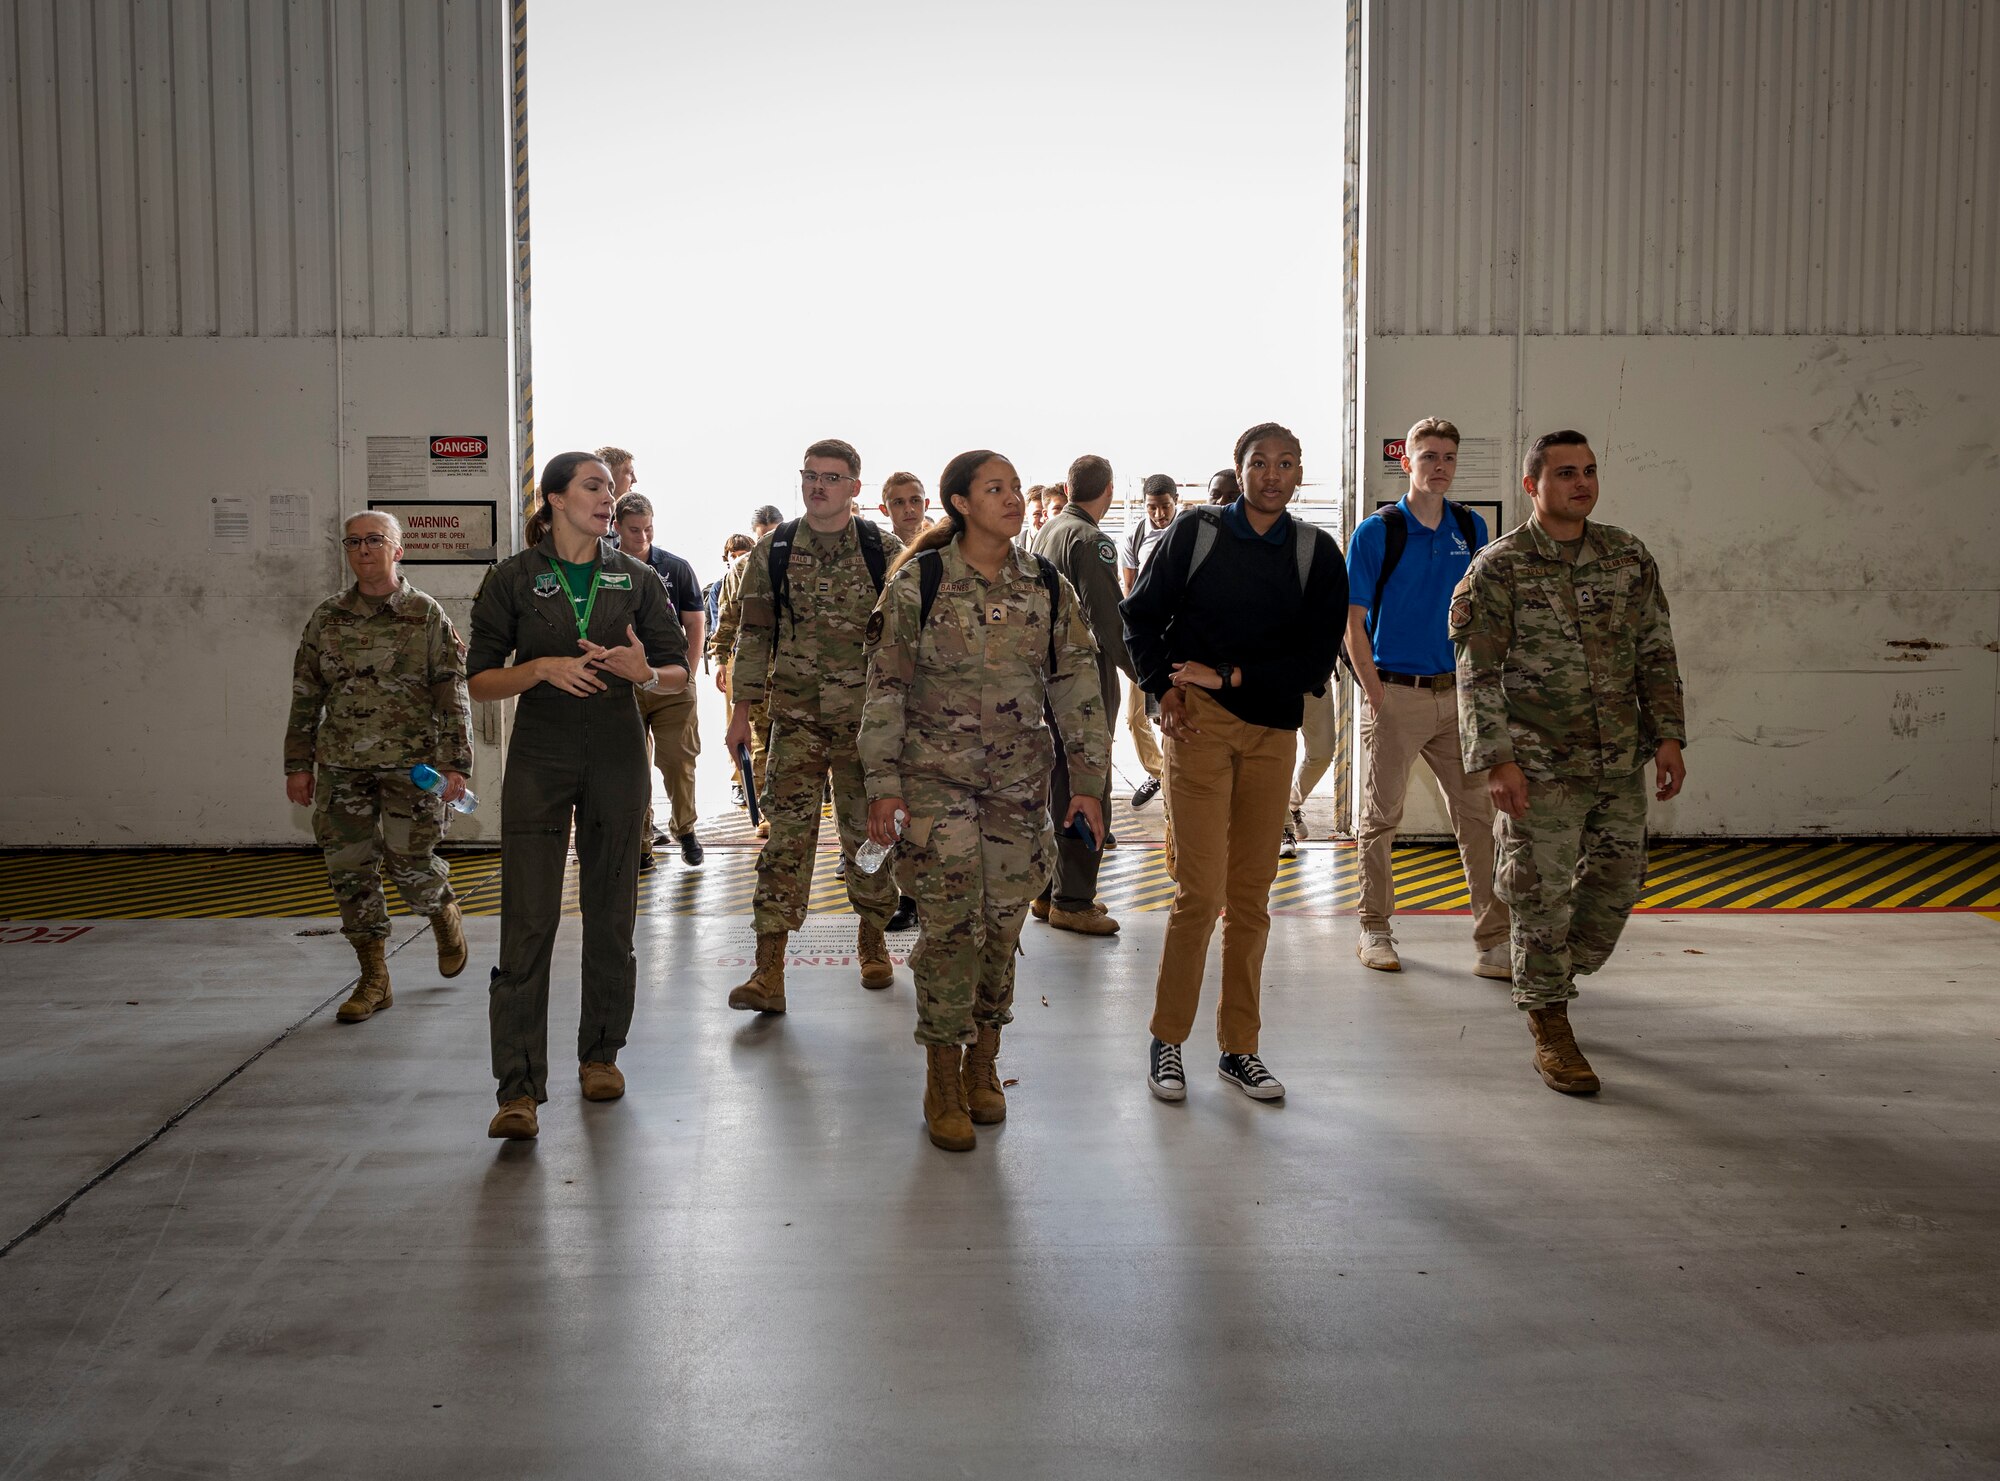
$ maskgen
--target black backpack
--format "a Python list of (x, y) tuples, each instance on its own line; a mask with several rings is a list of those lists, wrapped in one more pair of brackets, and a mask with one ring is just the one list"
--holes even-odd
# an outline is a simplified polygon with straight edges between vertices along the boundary
[[(790, 617), (796, 631), (796, 613), (791, 604), (789, 581), (789, 559), (800, 520), (794, 519), (779, 526), (775, 532), (768, 560), (768, 571), (776, 609)], [(884, 584), (888, 560), (880, 529), (872, 521), (856, 515), (854, 519), (859, 545), (875, 590), (879, 596)]]
[[(920, 630), (926, 627), (942, 582), (942, 559), (940, 550), (934, 548), (918, 554), (915, 562), (918, 568), (920, 600)], [(1050, 560), (1038, 554), (1034, 557), (1039, 565), (1041, 580), (1049, 599), (1050, 613), (1048, 635), (1048, 675), (1052, 680), (1058, 671), (1056, 633), (1058, 620), (1061, 579), (1058, 569)]]
[[(1385, 525), (1385, 548), (1375, 588), (1375, 600), (1369, 610), (1365, 630), (1372, 641), (1379, 616), (1382, 596), (1386, 589), (1389, 578), (1404, 553), (1408, 538), (1408, 527), (1402, 507), (1398, 504), (1379, 510), (1379, 516)], [(1467, 507), (1446, 499), (1445, 504), (1469, 550), (1475, 555), (1482, 547), (1476, 536), (1474, 515)]]

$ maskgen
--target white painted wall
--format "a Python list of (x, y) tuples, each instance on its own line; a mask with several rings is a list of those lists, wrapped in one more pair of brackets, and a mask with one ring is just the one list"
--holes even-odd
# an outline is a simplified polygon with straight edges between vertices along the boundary
[[(1825, 337), (1658, 336), (1530, 337), (1523, 342), (1522, 417), (1531, 433), (1572, 425), (1590, 435), (1603, 467), (1602, 519), (1637, 532), (1660, 561), (1673, 610), (1690, 711), (1689, 781), (1681, 800), (1653, 808), (1659, 833), (1740, 835), (1990, 833), (2000, 819), (2000, 434), (1994, 414), (2000, 341), (1981, 337)], [(1453, 416), (1467, 436), (1504, 435), (1512, 416), (1513, 339), (1491, 336), (1369, 339), (1362, 418), (1379, 456), (1367, 468), (1367, 494), (1389, 497), (1402, 486), (1380, 470), (1379, 443), (1430, 411)], [(1443, 813), (1425, 789), (1413, 789), (1408, 831), (1444, 832)], [(1526, 515), (1525, 498), (1509, 495), (1515, 522)]]
[[(506, 439), (510, 378), (505, 339), (348, 341), (345, 380), (349, 399), (346, 501), (336, 465), (334, 345), (330, 340), (0, 338), (0, 403), (8, 406), (9, 516), (16, 536), (0, 548), (0, 606), (11, 640), (0, 648), (0, 685), (11, 711), (0, 731), (0, 845), (292, 845), (311, 841), (308, 814), (284, 802), (280, 750), (295, 642), (313, 605), (343, 582), (335, 538), (340, 517), (366, 506), (365, 437), (371, 433), (489, 432), (498, 450), (488, 496), (509, 510)], [(271, 549), (263, 515), (269, 493), (310, 493), (317, 543), (305, 552)], [(252, 552), (211, 554), (209, 518), (214, 495), (250, 495), (257, 518)], [(462, 626), (482, 567), (410, 567), (412, 580), (439, 597)], [(474, 789), (498, 798), (498, 715), (486, 714)], [(455, 838), (480, 838), (481, 814), (454, 825)]]

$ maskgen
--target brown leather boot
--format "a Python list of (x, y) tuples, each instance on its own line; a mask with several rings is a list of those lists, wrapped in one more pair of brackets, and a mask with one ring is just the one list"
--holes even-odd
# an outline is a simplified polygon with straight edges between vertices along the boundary
[(488, 1136), (494, 1139), (523, 1140), (535, 1138), (539, 1133), (537, 1107), (534, 1097), (522, 1096), (508, 1100), (501, 1105), (490, 1122)]
[(464, 970), (468, 959), (468, 950), (463, 933), (462, 917), (455, 899), (446, 903), (442, 911), (430, 917), (437, 951), (439, 973), (446, 978), (454, 978)]
[(1006, 1101), (997, 1065), (1001, 1034), (998, 1027), (979, 1026), (975, 1044), (966, 1048), (961, 1072), (965, 1101), (971, 1121), (978, 1126), (1002, 1123), (1006, 1117)]
[(862, 985), (870, 990), (887, 988), (894, 983), (894, 970), (889, 954), (884, 932), (864, 920), (859, 924), (857, 951), (861, 961), (860, 973)]
[(385, 941), (377, 939), (355, 944), (354, 948), (361, 967), (361, 976), (352, 993), (337, 1011), (337, 1021), (351, 1023), (366, 1020), (376, 1012), (392, 1006), (393, 1000), (390, 980), (386, 964)]
[(957, 1046), (926, 1045), (927, 1073), (924, 1101), (924, 1112), (930, 1140), (939, 1148), (950, 1151), (969, 1151), (975, 1147), (975, 1133), (965, 1103), (961, 1074), (963, 1051)]
[(1529, 1025), (1535, 1042), (1534, 1063), (1540, 1076), (1551, 1089), (1567, 1094), (1591, 1094), (1601, 1089), (1601, 1083), (1577, 1045), (1568, 1018), (1566, 1001), (1528, 1010)]
[(788, 932), (758, 933), (756, 949), (756, 965), (749, 979), (731, 991), (728, 1000), (729, 1007), (769, 1014), (782, 1014), (786, 1012), (784, 969)]
[(626, 1089), (624, 1076), (615, 1063), (603, 1061), (590, 1061), (579, 1064), (579, 1075), (582, 1095), (585, 1099), (596, 1102), (611, 1101), (622, 1097)]

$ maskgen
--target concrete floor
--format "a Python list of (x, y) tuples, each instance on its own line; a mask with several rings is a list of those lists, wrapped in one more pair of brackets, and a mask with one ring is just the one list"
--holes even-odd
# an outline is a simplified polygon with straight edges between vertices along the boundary
[[(1363, 973), (1334, 922), (1281, 920), (1268, 966), (1265, 1055), (1292, 1093), (1279, 1109), (1244, 1101), (1192, 1054), (1189, 1103), (1162, 1107), (1143, 1086), (1144, 1026), (1163, 920), (1150, 916), (1109, 944), (1032, 929), (1005, 1057), (1013, 1119), (965, 1157), (936, 1152), (922, 1135), (911, 985), (865, 994), (847, 968), (794, 969), (790, 1017), (756, 1021), (721, 1007), (749, 937), (739, 921), (680, 917), (641, 921), (642, 996), (622, 1104), (586, 1106), (560, 1070), (538, 1144), (489, 1143), (483, 980), (498, 924), (474, 923), (475, 968), (443, 984), (420, 936), (396, 954), (397, 1006), (358, 1028), (320, 1011), (0, 1265), (0, 1476), (428, 1477), (1965, 1476), (2000, 1474), (2000, 1038), (1993, 1007), (2000, 924), (1978, 916), (1642, 917), (1576, 1017), (1608, 1089), (1593, 1102), (1556, 1097), (1529, 1070), (1527, 1031), (1497, 986), (1472, 978), (1463, 920), (1407, 919), (1402, 977)], [(285, 922), (104, 924), (71, 943), (0, 949), (8, 1135), (0, 1241), (13, 1236), (340, 987), (352, 962), (338, 937), (297, 939)], [(574, 1030), (574, 923), (558, 955), (557, 1064)], [(839, 948), (852, 922), (826, 922), (807, 938)]]

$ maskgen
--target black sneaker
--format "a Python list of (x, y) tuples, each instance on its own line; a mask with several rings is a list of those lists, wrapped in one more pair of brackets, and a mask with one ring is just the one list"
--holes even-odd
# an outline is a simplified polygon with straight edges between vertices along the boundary
[(657, 847), (667, 843), (671, 840), (668, 832), (663, 828), (655, 826), (650, 829), (649, 836), (649, 841), (652, 846)]
[(1266, 1068), (1256, 1054), (1238, 1054), (1222, 1053), (1217, 1070), (1220, 1077), (1235, 1086), (1252, 1099), (1266, 1101), (1282, 1099), (1285, 1093), (1284, 1087)]
[(1179, 1102), (1185, 1099), (1186, 1087), (1180, 1046), (1153, 1039), (1151, 1043), (1150, 1058), (1149, 1087), (1156, 1098), (1169, 1102)]
[(688, 867), (701, 867), (705, 860), (705, 851), (694, 832), (689, 832), (680, 836), (678, 842), (684, 863)]
[(1130, 805), (1135, 809), (1144, 807), (1158, 795), (1161, 784), (1159, 778), (1149, 777), (1135, 789), (1130, 800)]
[(639, 867), (642, 872), (654, 869), (657, 863), (657, 859), (652, 847), (649, 845), (642, 849), (639, 862)]
[(886, 924), (885, 930), (889, 932), (902, 932), (913, 928), (918, 924), (916, 902), (908, 896), (901, 896), (897, 908)]

